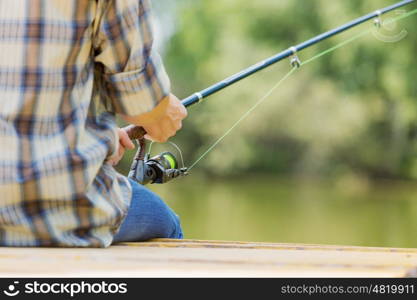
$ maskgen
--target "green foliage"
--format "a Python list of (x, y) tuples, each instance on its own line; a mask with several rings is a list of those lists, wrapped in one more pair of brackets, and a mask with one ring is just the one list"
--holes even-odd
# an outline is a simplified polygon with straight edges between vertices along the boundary
[[(348, 174), (357, 174), (373, 177), (417, 178), (416, 136), (417, 130), (417, 79), (416, 40), (417, 15), (398, 23), (396, 29), (381, 32), (391, 37), (404, 29), (408, 32), (405, 38), (394, 43), (383, 42), (369, 35), (307, 65), (297, 72), (258, 109), (199, 164), (196, 170), (219, 175), (265, 172), (281, 174), (338, 176)], [(185, 97), (282, 50), (369, 12), (394, 3), (387, 0), (374, 1), (276, 0), (189, 0), (179, 2), (178, 29), (167, 45), (165, 61), (172, 80), (174, 92), (180, 97)], [(206, 103), (190, 108), (190, 115), (184, 124), (184, 129), (175, 140), (184, 150), (188, 163), (198, 157), (290, 69), (286, 61), (281, 63), (211, 97)], [(300, 58), (305, 60), (372, 26), (371, 22), (338, 36), (301, 53)]]

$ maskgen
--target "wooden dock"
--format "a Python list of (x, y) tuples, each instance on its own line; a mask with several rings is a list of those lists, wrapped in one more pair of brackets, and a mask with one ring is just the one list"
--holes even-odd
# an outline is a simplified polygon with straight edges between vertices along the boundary
[(142, 243), (123, 243), (105, 249), (55, 248), (0, 248), (0, 277), (413, 277), (417, 276), (417, 249), (381, 248), (341, 246), (286, 244), (240, 242), (160, 239)]

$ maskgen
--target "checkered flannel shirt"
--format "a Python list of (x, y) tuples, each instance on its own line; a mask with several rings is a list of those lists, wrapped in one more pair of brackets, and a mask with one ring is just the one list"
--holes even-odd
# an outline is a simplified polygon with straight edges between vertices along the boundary
[(132, 116), (150, 111), (169, 91), (169, 80), (158, 56), (152, 48), (149, 0), (8, 0), (0, 2), (0, 246), (28, 246), (105, 247), (110, 245), (126, 214), (131, 199), (131, 188), (127, 179), (116, 172), (105, 160), (117, 152), (118, 140), (114, 115), (118, 113)]

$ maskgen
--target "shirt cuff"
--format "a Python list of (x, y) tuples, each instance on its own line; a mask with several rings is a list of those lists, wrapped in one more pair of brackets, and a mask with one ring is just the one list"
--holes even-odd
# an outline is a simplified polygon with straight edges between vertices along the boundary
[(129, 116), (136, 116), (150, 111), (165, 97), (170, 94), (170, 81), (160, 58), (158, 54), (154, 53), (149, 58), (143, 69), (107, 75), (103, 75), (106, 82), (106, 88), (116, 113), (123, 114)]

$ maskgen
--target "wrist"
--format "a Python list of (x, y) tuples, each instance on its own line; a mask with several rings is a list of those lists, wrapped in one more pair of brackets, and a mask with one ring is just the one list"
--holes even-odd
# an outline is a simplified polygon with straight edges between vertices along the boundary
[(143, 114), (135, 116), (129, 116), (123, 115), (122, 118), (128, 123), (144, 127), (153, 125), (157, 123), (166, 116), (167, 112), (167, 108), (168, 108), (171, 101), (172, 101), (170, 96), (166, 96), (168, 97), (163, 98), (159, 103), (153, 110)]

